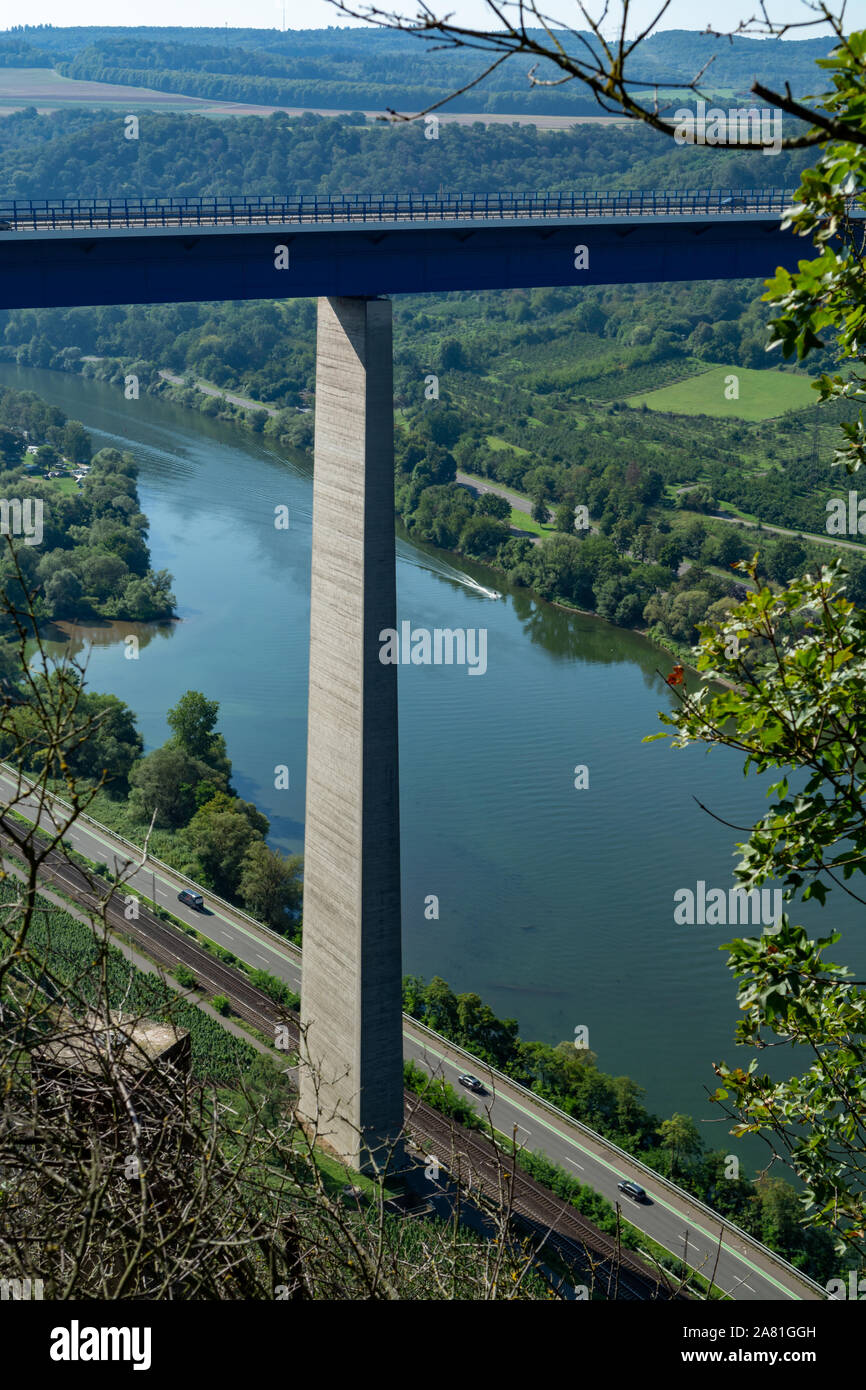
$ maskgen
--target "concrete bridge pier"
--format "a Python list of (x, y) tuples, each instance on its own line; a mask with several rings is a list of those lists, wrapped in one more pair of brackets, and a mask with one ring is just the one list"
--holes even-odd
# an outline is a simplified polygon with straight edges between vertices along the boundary
[(318, 305), (308, 741), (301, 1018), (303, 1031), (299, 1115), (309, 1131), (356, 1169), (369, 1172), (383, 1165), (403, 1123), (397, 666), (380, 663), (380, 630), (396, 627), (393, 429), (392, 307), (389, 299), (319, 298)]

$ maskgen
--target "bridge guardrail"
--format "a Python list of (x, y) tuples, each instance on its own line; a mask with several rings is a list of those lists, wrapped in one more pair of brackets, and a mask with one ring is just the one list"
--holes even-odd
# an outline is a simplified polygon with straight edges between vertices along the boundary
[(512, 1088), (567, 1126), (571, 1126), (615, 1155), (624, 1162), (636, 1168), (656, 1186), (661, 1186), (670, 1194), (700, 1210), (703, 1215), (715, 1222), (786, 1273), (827, 1299), (827, 1290), (788, 1262), (785, 1258), (767, 1247), (723, 1216), (625, 1150), (509, 1076), (418, 1021), (404, 1012), (404, 1019), (409, 1020), (414, 1027), (475, 1065), (485, 1068), (498, 1084)]
[[(0, 221), (9, 225), (1, 230), (46, 230), (288, 223), (422, 222), (450, 220), (498, 220), (520, 218), (686, 215), (734, 216), (744, 214), (780, 215), (793, 201), (793, 190), (773, 189), (703, 189), (586, 191), (566, 193), (524, 192), (369, 195), (355, 194), (277, 196), (273, 195), (239, 195), (235, 197), (155, 197), (91, 199), (0, 199)], [(859, 210), (855, 198), (850, 199), (852, 210)]]
[[(775, 1265), (827, 1299), (827, 1290), (746, 1232), (631, 1154), (544, 1098), (403, 1011), (403, 1021), (476, 1067), (485, 1068), (498, 1084), (511, 1088), (567, 1126), (572, 1127), (626, 1163), (636, 1168), (654, 1184), (695, 1208)], [(241, 909), (208, 892), (210, 900), (272, 938), (301, 965), (303, 950)], [(141, 861), (142, 849), (85, 813), (79, 813), (78, 818), (119, 842)], [(200, 893), (201, 885), (149, 853), (144, 860)], [(22, 782), (18, 770), (0, 760), (0, 769), (15, 779), (16, 783)], [(54, 793), (47, 793), (51, 799), (70, 811), (75, 808)]]

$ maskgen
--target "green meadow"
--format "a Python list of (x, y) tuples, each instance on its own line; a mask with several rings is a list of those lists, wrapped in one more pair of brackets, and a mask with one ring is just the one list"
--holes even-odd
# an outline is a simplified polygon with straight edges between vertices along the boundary
[[(818, 398), (811, 384), (812, 378), (802, 374), (728, 366), (719, 366), (679, 382), (627, 398), (626, 404), (634, 407), (644, 405), (653, 410), (682, 415), (700, 415), (758, 421), (780, 416), (788, 411), (804, 409), (817, 404)], [(731, 377), (737, 378), (737, 399), (728, 399), (733, 385)]]

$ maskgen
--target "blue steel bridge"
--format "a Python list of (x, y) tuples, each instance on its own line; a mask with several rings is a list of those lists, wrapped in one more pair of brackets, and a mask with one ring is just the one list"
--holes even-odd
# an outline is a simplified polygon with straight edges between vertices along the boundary
[(356, 195), (0, 200), (0, 308), (333, 296), (370, 297), (398, 293), (763, 277), (810, 254), (811, 245), (780, 228), (781, 215), (794, 196), (788, 189), (727, 189), (550, 193), (501, 193), (389, 196)]

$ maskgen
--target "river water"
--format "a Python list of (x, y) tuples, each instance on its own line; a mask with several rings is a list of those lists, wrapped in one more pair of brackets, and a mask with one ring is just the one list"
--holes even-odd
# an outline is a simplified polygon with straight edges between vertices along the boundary
[[(492, 601), (476, 585), (503, 590), (502, 578), (478, 565), (458, 563), (398, 536), (398, 618), (418, 627), (487, 628), (487, 671), (472, 677), (466, 667), (403, 666), (399, 668), (404, 971), (443, 977), (458, 991), (475, 990), (500, 1014), (519, 1019), (522, 1036), (557, 1043), (584, 1025), (604, 1071), (636, 1077), (657, 1112), (685, 1111), (707, 1121), (717, 1115), (704, 1096), (715, 1085), (712, 1060), (749, 1060), (731, 1041), (737, 1016), (735, 989), (719, 945), (737, 933), (726, 927), (674, 925), (674, 892), (683, 887), (730, 887), (735, 834), (697, 808), (696, 795), (724, 820), (744, 826), (765, 805), (761, 788), (727, 749), (673, 751), (666, 742), (642, 744), (674, 697), (663, 681), (671, 659), (635, 634), (545, 604), (518, 590)], [(269, 815), (274, 846), (301, 851), (303, 839), (312, 484), (310, 460), (271, 448), (257, 436), (156, 399), (125, 401), (119, 389), (69, 376), (0, 364), (0, 383), (35, 391), (85, 424), (97, 445), (130, 449), (138, 464), (141, 505), (149, 520), (153, 566), (172, 571), (181, 622), (142, 631), (140, 660), (124, 659), (123, 626), (73, 634), (72, 646), (88, 646), (90, 688), (114, 692), (134, 709), (148, 750), (166, 738), (165, 711), (190, 687), (218, 700), (237, 791)], [(825, 933), (833, 923), (844, 931), (833, 958), (866, 971), (863, 911), (835, 889), (823, 914), (815, 903), (797, 909), (797, 919)], [(737, 1146), (718, 1119), (704, 1128), (709, 1141), (749, 1157), (762, 1151)], [(289, 766), (289, 790), (274, 789), (274, 767)], [(274, 529), (274, 507), (289, 507), (289, 530)], [(589, 788), (574, 788), (577, 764), (588, 767)], [(424, 916), (428, 895), (439, 897), (438, 921)]]

